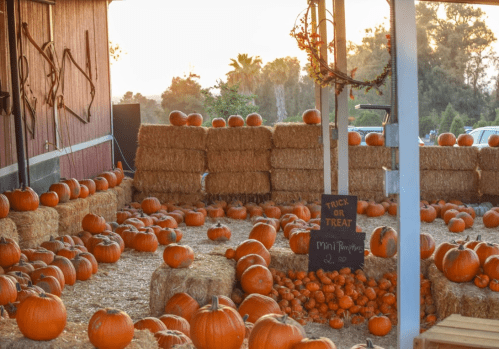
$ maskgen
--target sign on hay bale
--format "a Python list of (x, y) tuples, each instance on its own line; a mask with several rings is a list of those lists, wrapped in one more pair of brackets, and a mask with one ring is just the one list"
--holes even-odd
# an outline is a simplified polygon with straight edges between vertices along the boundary
[[(86, 199), (76, 199), (65, 203), (59, 204), (53, 208), (59, 213), (58, 236), (67, 235), (72, 235), (76, 234), (82, 230), (82, 221), (85, 216), (89, 213), (89, 201)], [(114, 196), (114, 194), (110, 193), (110, 195)], [(96, 196), (94, 194), (92, 197)]]
[[(116, 192), (112, 189), (106, 190), (108, 191), (97, 192), (93, 195), (88, 197), (87, 199), (89, 206), (87, 213), (91, 213), (103, 216), (106, 222), (111, 222), (116, 221), (116, 213), (118, 209), (118, 202)], [(76, 233), (82, 230), (80, 229)]]
[(222, 256), (206, 254), (196, 254), (194, 261), (189, 268), (171, 268), (163, 263), (160, 267), (156, 269), (152, 275), (150, 286), (150, 312), (151, 316), (158, 316), (164, 313), (164, 309), (167, 301), (175, 294), (180, 292), (184, 292), (192, 296), (202, 306), (208, 303), (212, 296), (217, 295), (224, 295), (230, 297), (235, 281), (235, 262)]
[(485, 147), (480, 149), (478, 157), (478, 167), (483, 171), (499, 171), (499, 148)]
[(476, 147), (419, 147), (420, 155), (420, 170), (476, 170), (478, 166), (479, 154), (479, 149)]
[[(274, 145), (277, 148), (308, 149), (306, 148), (319, 148), (323, 146), (319, 142), (319, 138), (322, 134), (321, 125), (309, 125), (302, 123), (279, 123), (274, 126), (272, 137)], [(337, 146), (337, 142), (331, 139), (331, 148), (335, 148)], [(329, 128), (331, 134), (331, 130), (334, 126), (330, 123)]]
[[(124, 198), (125, 204), (132, 202), (132, 198), (134, 190), (133, 185), (133, 179), (128, 177), (125, 177), (122, 181), (120, 185), (124, 190)], [(118, 209), (122, 209), (124, 207), (118, 207)]]
[(229, 172), (258, 172), (269, 171), (271, 170), (270, 159), (271, 150), (259, 150), (249, 151), (246, 150), (242, 151), (207, 151), (207, 160), (208, 170), (210, 173)]
[(263, 194), (270, 192), (270, 180), (268, 172), (223, 172), (221, 173), (209, 173), (206, 177), (206, 192), (209, 194)]
[(183, 149), (205, 150), (206, 148), (207, 128), (201, 127), (179, 127), (170, 125), (146, 124), (142, 124), (139, 130), (138, 139), (139, 146), (158, 148)]
[[(304, 200), (308, 202), (320, 201), (321, 195), (324, 193), (320, 192), (306, 192), (284, 191), (272, 191), (271, 200), (279, 204), (289, 203), (294, 202), (300, 200)], [(333, 191), (333, 195), (337, 192)]]
[(470, 282), (464, 283), (455, 283), (449, 280), (436, 267), (433, 263), (428, 269), (428, 277), (432, 284), (432, 294), (435, 301), (438, 317), (442, 319), (452, 314), (460, 314), (464, 316), (491, 319), (499, 319), (499, 293), (491, 291), (488, 288), (480, 289)]
[(209, 151), (224, 151), (247, 150), (270, 150), (272, 147), (272, 128), (265, 126), (260, 126), (258, 127), (247, 127), (225, 128), (209, 128), (206, 144), (206, 149)]
[(140, 146), (137, 150), (135, 161), (136, 169), (156, 171), (170, 171), (189, 172), (202, 173), (206, 168), (206, 152), (198, 150), (184, 149), (156, 148)]
[(59, 213), (53, 208), (41, 206), (35, 211), (22, 212), (10, 211), (8, 217), (15, 223), (19, 239), (19, 246), (22, 248), (33, 248), (39, 246), (44, 241), (48, 240), (51, 235), (57, 235), (59, 224)]
[(6, 217), (7, 218), (4, 218), (0, 219), (0, 237), (8, 238), (12, 239), (16, 242), (19, 243), (19, 239), (15, 222), (11, 219)]
[(146, 171), (138, 169), (135, 173), (134, 180), (134, 187), (138, 190), (144, 192), (182, 193), (195, 193), (201, 191), (201, 174), (198, 173), (167, 171)]
[(156, 197), (162, 203), (172, 203), (176, 204), (178, 203), (193, 204), (199, 201), (203, 201), (205, 197), (201, 192), (189, 194), (179, 193), (168, 193), (146, 192), (147, 193), (141, 192), (135, 192), (133, 196), (133, 201), (141, 203), (144, 198), (149, 197)]
[(490, 171), (482, 170), (480, 174), (479, 189), (481, 194), (492, 195), (499, 195), (499, 170)]

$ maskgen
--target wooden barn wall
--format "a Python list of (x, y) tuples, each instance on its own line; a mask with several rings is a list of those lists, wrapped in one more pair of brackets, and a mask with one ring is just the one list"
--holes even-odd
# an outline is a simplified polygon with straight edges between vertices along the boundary
[[(106, 142), (96, 146), (66, 155), (60, 157), (60, 169), (61, 177), (82, 179), (95, 177), (101, 173), (110, 169), (112, 160), (111, 153), (112, 155), (111, 142)], [(83, 166), (79, 166), (76, 164), (83, 164)]]
[[(91, 120), (89, 124), (84, 124), (63, 109), (59, 109), (59, 127), (56, 131), (53, 108), (47, 104), (46, 99), (51, 82), (47, 76), (50, 72), (49, 65), (23, 34), (22, 40), (22, 52), (26, 57), (29, 69), (29, 75), (26, 90), (30, 99), (37, 98), (35, 137), (27, 133), (27, 156), (32, 157), (56, 150), (56, 132), (60, 138), (59, 148), (68, 147), (107, 135), (111, 133), (111, 112), (110, 97), (107, 19), (107, 1), (99, 0), (80, 1), (76, 0), (58, 0), (56, 5), (52, 6), (53, 16), (52, 22), (55, 47), (60, 67), (64, 49), (69, 48), (75, 60), (88, 74), (89, 70), (86, 64), (86, 52), (85, 31), (89, 31), (90, 53), (92, 79), (96, 89), (95, 97), (91, 110)], [(87, 119), (87, 108), (91, 100), (89, 83), (70, 61), (66, 59), (64, 79), (64, 103), (81, 116)], [(42, 4), (25, 0), (21, 0), (21, 20), (17, 19), (17, 23), (26, 22), (32, 36), (40, 47), (50, 40), (50, 26), (49, 5)], [(95, 149), (78, 151), (74, 156), (75, 161), (71, 167), (76, 168), (76, 172), (89, 176), (98, 174), (97, 167), (111, 168), (110, 142), (108, 144), (96, 146)], [(13, 115), (0, 115), (0, 169), (17, 162), (15, 140)], [(2, 90), (11, 92), (6, 7), (6, 0), (0, 0), (0, 44), (2, 48), (0, 55), (0, 78), (2, 82)], [(98, 157), (94, 156), (93, 160), (105, 161), (105, 164), (88, 164), (85, 153), (97, 153), (97, 150), (109, 152)], [(64, 154), (61, 158), (61, 175), (67, 175), (68, 168)], [(28, 112), (28, 125), (32, 125)], [(22, 53), (18, 45), (18, 56)], [(62, 94), (62, 86), (57, 94)]]

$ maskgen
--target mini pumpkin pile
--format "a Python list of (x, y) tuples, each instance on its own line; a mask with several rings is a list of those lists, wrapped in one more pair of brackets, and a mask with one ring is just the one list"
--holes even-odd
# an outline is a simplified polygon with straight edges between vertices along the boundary
[(397, 215), (397, 203), (392, 199), (386, 199), (379, 203), (372, 200), (368, 201), (362, 200), (357, 200), (357, 214), (364, 214), (368, 217), (376, 217), (383, 216), (387, 212), (389, 214), (394, 216)]
[(475, 241), (464, 240), (447, 242), (442, 243), (435, 249), (435, 265), (444, 275), (449, 280), (457, 283), (473, 281), (476, 286), (480, 288), (484, 288), (489, 287), (490, 291), (499, 292), (499, 244), (482, 241), (480, 234)]

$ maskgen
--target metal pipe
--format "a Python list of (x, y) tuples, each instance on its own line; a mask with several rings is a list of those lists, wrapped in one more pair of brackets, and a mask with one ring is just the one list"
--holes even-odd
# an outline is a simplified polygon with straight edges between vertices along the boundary
[(12, 92), (13, 106), (12, 111), (14, 115), (14, 121), (16, 140), (16, 145), (19, 182), (27, 185), (28, 181), (27, 174), (25, 156), (23, 129), (21, 110), (21, 106), (19, 80), (19, 74), (17, 54), (16, 37), (15, 1), (16, 0), (7, 0), (8, 33), (9, 42), (10, 60), (12, 87)]

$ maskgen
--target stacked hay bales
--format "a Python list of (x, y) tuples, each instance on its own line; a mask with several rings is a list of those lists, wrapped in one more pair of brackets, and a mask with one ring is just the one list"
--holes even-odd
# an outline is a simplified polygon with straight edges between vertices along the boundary
[(207, 151), (207, 162), (208, 172), (205, 185), (208, 200), (223, 199), (229, 201), (236, 198), (245, 201), (261, 201), (270, 197), (270, 155), (272, 147), (272, 133), (270, 127), (261, 126), (257, 127), (219, 128), (209, 128), (206, 145)]
[[(308, 201), (319, 200), (324, 190), (323, 167), (323, 155), (322, 144), (318, 142), (322, 132), (320, 125), (308, 125), (301, 123), (280, 123), (275, 125), (273, 135), (273, 146), (271, 157), (272, 170), (271, 174), (272, 192), (272, 200), (279, 203), (291, 202), (301, 199)], [(337, 166), (336, 141), (331, 141), (331, 165), (333, 169)], [(334, 193), (337, 189), (337, 178), (336, 171), (333, 171), (331, 187)]]
[[(74, 199), (76, 200), (71, 200), (65, 203), (59, 204), (53, 208), (59, 213), (58, 232), (59, 236), (66, 235), (74, 235), (82, 230), (82, 221), (85, 216), (89, 213), (89, 200), (85, 199)], [(117, 213), (114, 211), (114, 215)], [(114, 194), (109, 194), (112, 196)]]
[(11, 219), (6, 217), (7, 218), (4, 218), (0, 219), (0, 237), (8, 238), (12, 239), (18, 243), (19, 243), (19, 239), (15, 222)]
[(137, 191), (134, 195), (134, 200), (149, 196), (155, 196), (162, 202), (179, 202), (190, 203), (203, 199), (201, 184), (201, 177), (206, 168), (206, 147), (207, 129), (200, 127), (179, 127), (168, 125), (152, 125), (142, 124), (139, 131), (139, 145), (135, 159), (136, 170), (133, 183)]
[(87, 198), (88, 204), (89, 205), (87, 213), (91, 213), (99, 215), (105, 218), (106, 222), (111, 222), (116, 221), (116, 213), (118, 209), (118, 203), (117, 190), (113, 189), (107, 189), (109, 190), (97, 192)]
[(479, 174), (477, 170), (479, 162), (479, 150), (475, 147), (420, 147), (420, 182), (421, 198), (427, 200), (434, 200), (439, 199), (448, 200), (457, 199), (467, 203), (474, 203), (479, 202), (480, 198), (479, 191)]
[(480, 174), (480, 180), (479, 189), (482, 196), (482, 202), (490, 202), (495, 204), (499, 204), (499, 148), (485, 147), (479, 150), (478, 165), (481, 171)]
[(42, 242), (47, 240), (58, 231), (59, 225), (59, 213), (53, 208), (41, 206), (35, 211), (22, 212), (10, 211), (8, 217), (11, 220), (15, 223), (17, 231), (19, 246), (22, 248), (33, 248), (39, 246)]

